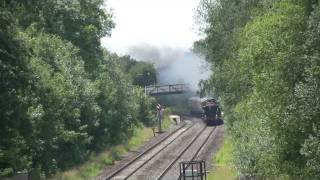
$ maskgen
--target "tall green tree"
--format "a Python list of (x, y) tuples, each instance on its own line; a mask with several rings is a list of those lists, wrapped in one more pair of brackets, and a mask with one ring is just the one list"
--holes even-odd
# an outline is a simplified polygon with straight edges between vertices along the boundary
[(317, 119), (319, 118), (319, 102), (317, 97), (320, 90), (318, 84), (319, 77), (318, 70), (319, 63), (318, 52), (318, 29), (319, 10), (317, 1), (297, 1), (287, 0), (275, 1), (271, 0), (261, 1), (236, 1), (220, 0), (216, 2), (202, 1), (202, 10), (207, 24), (204, 32), (207, 36), (194, 44), (196, 51), (205, 55), (207, 60), (212, 66), (213, 74), (206, 83), (207, 92), (212, 92), (221, 99), (224, 106), (226, 123), (236, 146), (234, 154), (236, 167), (246, 176), (250, 178), (264, 179), (287, 176), (291, 179), (317, 179), (320, 172), (316, 170), (319, 166), (317, 146), (319, 145), (319, 131)]
[(27, 134), (29, 124), (24, 121), (24, 117), (26, 116), (26, 111), (27, 107), (25, 102), (23, 100), (24, 95), (24, 90), (29, 84), (30, 72), (27, 66), (28, 62), (28, 54), (23, 42), (16, 37), (18, 31), (14, 23), (14, 18), (11, 12), (9, 11), (1, 4), (0, 9), (0, 88), (0, 162), (0, 174), (11, 174), (16, 170), (25, 167), (30, 160), (30, 156), (25, 153), (27, 149), (27, 145), (23, 136)]
[(138, 62), (133, 66), (131, 67), (128, 73), (129, 73), (130, 77), (131, 78), (134, 85), (137, 85), (142, 87), (154, 84), (157, 82), (156, 75), (156, 71), (153, 65), (145, 62)]
[(36, 0), (24, 1), (14, 1), (5, 1), (3, 2), (14, 14), (17, 18), (18, 24), (23, 28), (28, 28), (31, 24), (35, 24), (35, 27), (40, 31), (52, 34), (56, 34), (62, 38), (71, 42), (80, 49), (80, 54), (85, 62), (85, 67), (88, 72), (93, 72), (100, 62), (101, 60), (102, 52), (100, 46), (100, 39), (105, 36), (111, 34), (111, 30), (114, 26), (112, 19), (111, 21), (112, 15), (105, 10), (103, 6), (104, 0), (46, 0), (40, 1)]
[(145, 97), (141, 88), (134, 85), (127, 75), (128, 71), (123, 69), (118, 63), (122, 58), (101, 48), (100, 38), (109, 35), (114, 24), (109, 13), (104, 10), (102, 0), (85, 1), (87, 0), (65, 1), (58, 0), (50, 1), (25, 1), (5, 0), (0, 2), (0, 38), (1, 42), (0, 47), (0, 113), (0, 178), (9, 176), (19, 171), (33, 172), (34, 178), (42, 176), (50, 176), (59, 170), (65, 170), (85, 161), (91, 153), (100, 151), (112, 145), (126, 141), (132, 134), (135, 127), (148, 124), (152, 121), (151, 108), (152, 99)]

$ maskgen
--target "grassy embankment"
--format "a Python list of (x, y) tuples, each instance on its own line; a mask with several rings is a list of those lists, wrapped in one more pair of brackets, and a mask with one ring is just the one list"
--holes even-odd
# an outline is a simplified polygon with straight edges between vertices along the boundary
[[(101, 153), (92, 155), (87, 162), (77, 167), (67, 171), (59, 173), (52, 179), (71, 180), (76, 180), (87, 179), (91, 177), (95, 177), (101, 173), (105, 167), (112, 165), (117, 161), (121, 160), (121, 157), (128, 153), (129, 151), (137, 149), (140, 146), (153, 137), (153, 133), (152, 128), (142, 127), (144, 128), (137, 128), (135, 131), (133, 136), (124, 144), (115, 146), (108, 149)], [(166, 112), (163, 124), (163, 130), (168, 129), (173, 124), (168, 117), (170, 112)]]
[(169, 116), (172, 112), (171, 108), (166, 108), (164, 112), (164, 117), (162, 126), (163, 130), (169, 129), (174, 122), (171, 121), (169, 117)]
[[(232, 164), (232, 157), (233, 147), (231, 139), (227, 136), (224, 141), (222, 146), (220, 149), (213, 158), (214, 167), (211, 169), (209, 174), (208, 175), (208, 180), (235, 180), (238, 175), (237, 171), (235, 169)], [(279, 175), (276, 177), (273, 176), (265, 178), (267, 179), (286, 180), (290, 180), (290, 176), (283, 174), (285, 175)]]
[(220, 149), (213, 158), (214, 167), (213, 168), (210, 172), (208, 176), (208, 180), (232, 180), (236, 178), (237, 177), (237, 173), (232, 164), (232, 154), (233, 148), (231, 140), (229, 137), (225, 137), (225, 139), (221, 148)]

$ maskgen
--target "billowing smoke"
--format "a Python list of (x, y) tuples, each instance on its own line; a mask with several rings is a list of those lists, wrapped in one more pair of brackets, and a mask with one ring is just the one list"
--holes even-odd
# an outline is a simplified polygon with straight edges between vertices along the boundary
[(198, 88), (198, 82), (202, 79), (207, 79), (210, 74), (208, 69), (204, 60), (199, 57), (195, 55), (190, 51), (177, 48), (165, 47), (160, 48), (146, 44), (142, 44), (129, 48), (129, 53), (133, 58), (144, 61), (152, 62), (155, 66), (157, 70), (158, 74), (158, 78), (159, 84), (167, 84), (184, 83), (188, 84), (191, 90), (195, 92)]

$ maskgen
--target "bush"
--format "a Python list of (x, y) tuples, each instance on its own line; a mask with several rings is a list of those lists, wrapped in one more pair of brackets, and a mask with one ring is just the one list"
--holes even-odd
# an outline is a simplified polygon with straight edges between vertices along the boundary
[[(208, 24), (205, 32), (207, 37), (195, 44), (195, 49), (206, 55), (207, 60), (212, 64), (213, 75), (206, 83), (207, 92), (213, 92), (222, 99), (226, 123), (235, 143), (235, 165), (241, 172), (251, 178), (264, 179), (279, 177), (290, 179), (317, 179), (319, 175), (318, 167), (319, 163), (318, 151), (319, 131), (319, 78), (319, 56), (320, 46), (319, 21), (319, 1), (295, 1), (291, 0), (271, 1), (244, 1), (238, 2), (226, 0), (220, 0), (214, 3), (201, 2), (205, 11), (205, 19)], [(230, 10), (234, 15), (230, 17)]]

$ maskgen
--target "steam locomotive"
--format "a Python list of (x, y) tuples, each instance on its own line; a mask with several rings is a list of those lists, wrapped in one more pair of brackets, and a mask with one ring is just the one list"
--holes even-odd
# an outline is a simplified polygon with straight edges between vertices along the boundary
[(221, 116), (221, 110), (220, 110), (218, 102), (213, 98), (206, 98), (202, 100), (201, 105), (204, 112), (204, 120), (207, 125), (207, 126), (211, 126), (218, 125), (222, 123)]
[(208, 97), (204, 98), (191, 98), (189, 99), (189, 103), (191, 114), (196, 115), (202, 114), (201, 115), (205, 123), (209, 126), (219, 125), (223, 123), (221, 117), (221, 110), (219, 106), (219, 104), (216, 99)]

